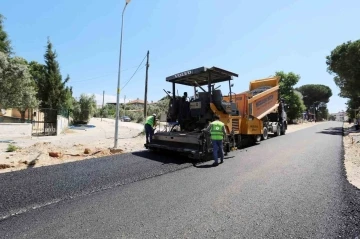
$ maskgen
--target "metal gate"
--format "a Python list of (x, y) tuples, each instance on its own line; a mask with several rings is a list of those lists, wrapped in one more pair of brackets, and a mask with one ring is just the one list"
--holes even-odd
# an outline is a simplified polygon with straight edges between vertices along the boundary
[(32, 129), (32, 135), (35, 136), (56, 136), (57, 134), (57, 110), (48, 108), (42, 109), (34, 110), (33, 114)]

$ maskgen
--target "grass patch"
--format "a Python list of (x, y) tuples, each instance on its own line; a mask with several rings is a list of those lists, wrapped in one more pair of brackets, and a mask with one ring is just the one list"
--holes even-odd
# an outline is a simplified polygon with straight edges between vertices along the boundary
[(7, 148), (7, 152), (13, 152), (17, 150), (18, 149), (20, 149), (18, 147), (12, 144), (9, 144)]

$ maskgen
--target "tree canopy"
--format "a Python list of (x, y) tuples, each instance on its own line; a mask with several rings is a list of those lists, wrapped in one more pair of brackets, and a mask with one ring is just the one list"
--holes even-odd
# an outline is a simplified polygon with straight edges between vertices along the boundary
[(91, 95), (81, 94), (80, 98), (79, 100), (74, 102), (73, 116), (75, 124), (76, 123), (88, 123), (88, 122), (90, 118), (96, 111), (96, 99), (95, 95)]
[(360, 96), (360, 40), (358, 40), (353, 42), (349, 41), (338, 46), (330, 52), (332, 53), (326, 57), (327, 70), (331, 74), (335, 74), (334, 80), (336, 85), (340, 88), (340, 92), (339, 96), (346, 98), (352, 98)]
[(355, 118), (360, 116), (360, 112), (358, 110), (356, 116), (355, 113), (354, 109), (358, 109), (360, 105), (360, 97), (358, 97), (354, 98), (356, 97), (348, 99), (347, 104), (346, 102), (347, 108), (346, 112), (350, 116), (348, 117)]
[(5, 19), (3, 15), (0, 14), (0, 52), (2, 52), (9, 56), (13, 53), (12, 52), (11, 42), (9, 38), (7, 33), (5, 32), (3, 24), (4, 20)]
[(7, 108), (18, 108), (21, 113), (24, 113), (28, 108), (32, 108), (38, 106), (38, 101), (36, 98), (36, 91), (34, 85), (35, 85), (30, 74), (26, 60), (18, 57), (10, 58), (4, 53), (0, 51), (0, 103), (2, 107)]
[(31, 72), (36, 83), (37, 83), (38, 93), (38, 97), (41, 101), (41, 108), (50, 108), (59, 110), (66, 108), (71, 108), (72, 100), (72, 88), (65, 85), (70, 80), (68, 75), (63, 81), (60, 71), (59, 63), (56, 61), (57, 53), (52, 49), (52, 44), (48, 38), (47, 44), (47, 48), (46, 52), (44, 56), (45, 60), (45, 65), (43, 66), (35, 62), (31, 62)]
[(318, 105), (321, 103), (328, 103), (332, 95), (332, 91), (328, 86), (319, 84), (309, 84), (298, 87), (296, 90), (298, 90), (303, 96), (303, 100), (306, 107), (309, 108), (310, 106), (315, 104)]
[(280, 96), (284, 99), (286, 103), (289, 107), (287, 110), (287, 115), (290, 121), (291, 121), (301, 116), (305, 109), (305, 107), (302, 100), (300, 95), (294, 91), (294, 87), (299, 81), (301, 77), (299, 75), (292, 72), (286, 73), (282, 71), (279, 71), (275, 73), (276, 76), (280, 76)]

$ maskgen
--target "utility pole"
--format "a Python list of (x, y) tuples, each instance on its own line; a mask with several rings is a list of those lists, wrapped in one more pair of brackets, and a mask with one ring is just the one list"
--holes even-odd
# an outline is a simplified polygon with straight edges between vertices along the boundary
[(101, 122), (102, 120), (104, 107), (104, 97), (105, 91), (103, 91), (103, 97), (102, 104), (101, 117)]
[(144, 110), (144, 117), (146, 120), (147, 114), (147, 94), (148, 80), (148, 76), (149, 60), (149, 49), (147, 52), (147, 57), (146, 70), (145, 85), (145, 89)]
[(124, 117), (126, 114), (126, 107), (125, 109), (126, 105), (126, 95), (124, 95)]

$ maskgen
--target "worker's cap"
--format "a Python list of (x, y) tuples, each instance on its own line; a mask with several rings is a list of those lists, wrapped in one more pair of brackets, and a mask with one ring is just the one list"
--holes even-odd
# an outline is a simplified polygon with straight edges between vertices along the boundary
[(156, 117), (156, 114), (155, 113), (152, 115)]

